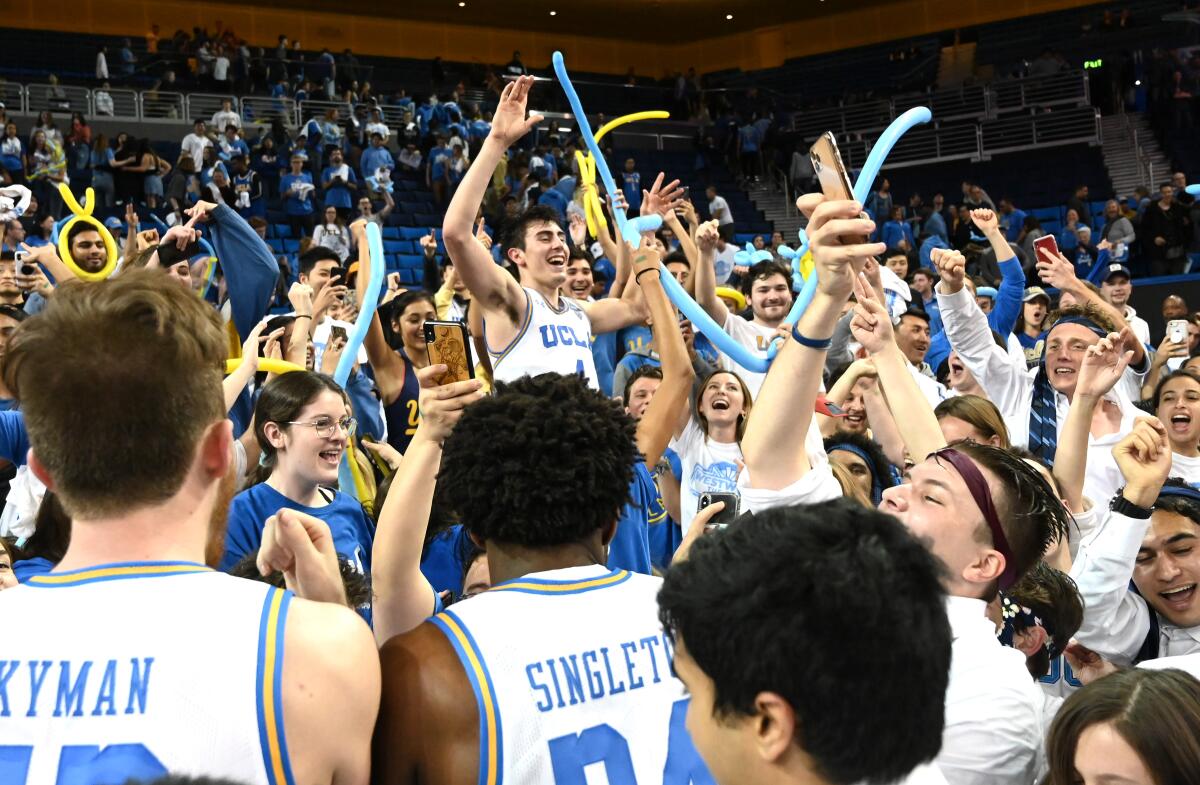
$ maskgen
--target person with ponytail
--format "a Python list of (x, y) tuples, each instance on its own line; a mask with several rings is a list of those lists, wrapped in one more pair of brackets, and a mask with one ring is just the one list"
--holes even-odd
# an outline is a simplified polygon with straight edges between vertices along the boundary
[(254, 432), (262, 453), (256, 484), (234, 497), (230, 507), (225, 552), (219, 567), (227, 571), (261, 546), (263, 529), (267, 519), (283, 509), (294, 509), (323, 520), (329, 527), (339, 559), (348, 560), (357, 572), (369, 573), (374, 531), (359, 501), (337, 490), (340, 464), (356, 429), (349, 398), (330, 376), (306, 371), (296, 371), (278, 376), (263, 387), (254, 409)]

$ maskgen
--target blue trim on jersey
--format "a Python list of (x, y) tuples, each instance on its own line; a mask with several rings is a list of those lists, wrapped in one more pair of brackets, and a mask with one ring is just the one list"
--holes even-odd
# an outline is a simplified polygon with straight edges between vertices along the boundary
[(30, 578), (25, 585), (43, 588), (55, 588), (118, 580), (124, 580), (138, 578), (150, 578), (202, 572), (214, 572), (211, 568), (199, 563), (184, 561), (141, 561), (105, 564), (81, 569), (47, 573)]
[(566, 595), (583, 593), (621, 584), (630, 579), (632, 572), (613, 569), (593, 578), (569, 580), (559, 580), (536, 578), (519, 578), (494, 585), (489, 591), (512, 591), (531, 594), (548, 595)]
[(466, 627), (452, 611), (445, 610), (429, 620), (447, 636), (462, 664), (476, 697), (479, 720), (480, 749), (479, 754), (479, 775), (476, 785), (501, 785), (503, 778), (503, 744), (500, 711), (493, 683), (479, 648)]
[(533, 304), (528, 290), (523, 288), (522, 290), (526, 298), (526, 313), (525, 318), (516, 336), (499, 353), (492, 350), (486, 336), (486, 328), (484, 332), (485, 347), (490, 355), (494, 358), (493, 367), (498, 364), (501, 360), (511, 352), (526, 333), (532, 321)]
[(271, 587), (264, 600), (259, 632), (256, 677), (256, 702), (260, 744), (268, 785), (295, 785), (285, 737), (282, 695), (283, 663), (286, 619), (292, 596), (291, 592)]

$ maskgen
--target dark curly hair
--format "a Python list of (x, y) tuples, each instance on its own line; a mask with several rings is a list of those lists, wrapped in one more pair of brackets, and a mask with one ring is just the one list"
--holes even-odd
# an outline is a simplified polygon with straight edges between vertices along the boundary
[(951, 646), (939, 561), (893, 517), (842, 498), (817, 504), (781, 507), (743, 516), (726, 529), (698, 539), (685, 561), (671, 564), (658, 597), (661, 621), (703, 673), (714, 681), (713, 716), (723, 723), (757, 715), (756, 696), (765, 691), (779, 694), (796, 713), (795, 743), (811, 758), (820, 776), (829, 783), (890, 782), (936, 756), (941, 747)]
[(582, 376), (548, 373), (497, 384), (496, 394), (467, 408), (444, 446), (438, 484), (471, 534), (485, 542), (490, 540), (531, 547), (547, 547), (582, 541), (595, 531), (616, 521), (621, 507), (629, 501), (635, 461), (639, 460), (635, 440), (635, 425), (619, 403), (588, 387)]

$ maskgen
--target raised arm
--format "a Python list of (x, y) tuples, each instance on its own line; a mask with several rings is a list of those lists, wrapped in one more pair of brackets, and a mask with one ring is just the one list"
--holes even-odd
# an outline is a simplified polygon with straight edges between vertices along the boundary
[(467, 171), (452, 199), (443, 222), (443, 237), (447, 250), (464, 282), (477, 302), (489, 311), (506, 307), (522, 314), (525, 307), (524, 295), (514, 278), (495, 264), (490, 254), (481, 247), (474, 237), (474, 221), (492, 174), (508, 147), (523, 137), (543, 118), (539, 115), (526, 116), (526, 103), (535, 78), (526, 75), (506, 85), (494, 115), (491, 129), (473, 165)]
[(1011, 332), (1023, 307), (1023, 297), (1025, 285), (1025, 275), (1011, 245), (1000, 229), (997, 216), (993, 210), (982, 208), (970, 211), (972, 220), (984, 234), (994, 252), (997, 264), (1002, 276), (993, 311), (989, 316), (989, 322), (993, 328), (1003, 336)]
[(1082, 283), (1075, 274), (1074, 265), (1060, 253), (1053, 258), (1042, 255), (1037, 260), (1038, 275), (1046, 284), (1071, 294), (1077, 302), (1091, 304), (1105, 314), (1123, 336), (1126, 348), (1134, 351), (1130, 365), (1134, 368), (1143, 368), (1146, 358), (1145, 347), (1137, 339), (1122, 313)]
[(695, 374), (675, 315), (675, 311), (662, 286), (660, 256), (644, 241), (634, 256), (633, 264), (636, 282), (641, 289), (650, 313), (653, 339), (661, 360), (663, 379), (638, 425), (637, 434), (638, 448), (647, 467), (653, 470), (675, 432), (675, 413), (688, 411), (691, 388)]
[(717, 296), (714, 263), (715, 246), (719, 235), (718, 223), (715, 219), (701, 224), (697, 230), (696, 242), (699, 252), (699, 260), (692, 272), (691, 280), (694, 284), (694, 294), (696, 301), (718, 325), (723, 327), (728, 317), (728, 310), (723, 301)]
[[(384, 405), (389, 405), (398, 397), (405, 380), (406, 367), (400, 355), (389, 346), (385, 338), (380, 318), (377, 310), (373, 315), (363, 343)], [(364, 300), (369, 283), (371, 262), (365, 220), (359, 219), (352, 223), (351, 229), (359, 255), (359, 270), (356, 280), (357, 297), (361, 307), (365, 306)]]
[[(808, 230), (818, 282), (813, 298), (775, 359), (756, 400), (741, 443), (748, 479), (748, 487), (766, 490), (782, 490), (802, 479), (811, 469), (806, 452), (802, 449), (813, 415), (814, 405), (823, 374), (826, 348), (842, 309), (854, 287), (857, 273), (868, 258), (885, 251), (883, 243), (843, 244), (843, 240), (855, 236), (870, 235), (874, 230), (874, 222), (859, 217), (862, 207), (854, 201), (826, 201), (819, 193), (802, 196), (798, 204), (811, 216)], [(698, 281), (697, 292), (703, 291)]]
[[(1132, 355), (1132, 350), (1120, 350), (1124, 338), (1118, 333), (1112, 333), (1088, 348), (1082, 361), (1075, 390), (1065, 422), (1059, 436), (1053, 471), (1061, 487), (1065, 504), (1071, 512), (1078, 515), (1084, 512), (1083, 493), (1090, 431), (1094, 413), (1103, 398), (1121, 378)], [(1108, 501), (1096, 499), (1095, 504)]]
[(858, 301), (851, 324), (854, 337), (871, 353), (881, 386), (891, 408), (904, 414), (896, 423), (905, 446), (916, 461), (921, 461), (928, 455), (945, 446), (946, 441), (929, 402), (918, 386), (909, 369), (909, 363), (896, 344), (890, 318), (886, 308), (861, 278), (856, 283), (855, 293)]
[[(257, 372), (259, 353), (259, 341), (267, 322), (262, 321), (253, 328), (242, 345), (242, 361), (234, 371), (223, 379), (223, 390), (226, 412), (230, 411), (234, 406), (242, 392)], [(283, 327), (271, 334), (277, 339), (283, 332)]]
[(421, 421), (401, 462), (379, 516), (372, 552), (373, 625), (377, 643), (381, 646), (394, 636), (411, 630), (433, 614), (435, 603), (432, 587), (420, 571), (420, 560), (442, 454), (442, 445), (466, 406), (482, 397), (482, 383), (478, 378), (437, 387), (435, 379), (447, 371), (445, 365), (433, 365), (416, 372), (421, 388), (420, 401)]

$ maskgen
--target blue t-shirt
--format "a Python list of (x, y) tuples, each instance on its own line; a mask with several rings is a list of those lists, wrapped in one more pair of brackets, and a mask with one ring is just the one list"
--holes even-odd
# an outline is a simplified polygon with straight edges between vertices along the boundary
[(444, 178), (445, 174), (445, 162), (452, 154), (452, 150), (448, 145), (441, 147), (435, 147), (430, 150), (429, 159), (431, 167), (431, 171), (430, 175), (432, 180), (440, 180)]
[(462, 592), (466, 566), (466, 558), (474, 549), (466, 530), (461, 524), (456, 524), (439, 533), (426, 545), (420, 566), (421, 572), (431, 585), (436, 593), (450, 591), (456, 596)]
[[(681, 543), (683, 535), (680, 524), (668, 515), (661, 522), (651, 525), (649, 533), (652, 565), (660, 569), (664, 569), (669, 566), (675, 552)], [(663, 460), (667, 461), (676, 479), (682, 476), (682, 463), (677, 453), (669, 447), (663, 451)], [(667, 478), (667, 482), (673, 482), (672, 478)]]
[(645, 351), (653, 339), (653, 335), (651, 329), (643, 324), (627, 326), (617, 332), (618, 349), (620, 354), (638, 351)]
[[(324, 206), (349, 209), (351, 205), (351, 186), (357, 184), (357, 179), (353, 169), (347, 166), (344, 179), (347, 185), (339, 185), (328, 188), (324, 194)], [(322, 185), (326, 184), (334, 177), (336, 170), (331, 166), (325, 168), (322, 174)]]
[(364, 150), (360, 158), (360, 168), (364, 177), (373, 177), (378, 169), (382, 167), (391, 170), (395, 168), (394, 159), (386, 147), (375, 147), (371, 146)]
[(608, 567), (615, 569), (622, 569), (651, 575), (650, 536), (651, 527), (662, 523), (668, 517), (656, 484), (644, 463), (639, 460), (634, 466), (634, 478), (630, 485), (631, 501), (621, 511), (615, 535), (609, 546)]
[(631, 210), (639, 210), (643, 196), (640, 180), (640, 173), (636, 172), (621, 172), (622, 181), (621, 188), (630, 209)]
[(1007, 215), (1001, 215), (999, 218), (1000, 225), (1003, 230), (1006, 239), (1011, 243), (1017, 243), (1023, 227), (1027, 215), (1024, 211), (1014, 208), (1011, 214)]
[(758, 148), (760, 135), (758, 130), (753, 125), (748, 125), (741, 127), (738, 131), (742, 152), (757, 152)]
[(591, 348), (601, 391), (607, 396), (613, 396), (612, 388), (616, 354), (616, 332), (609, 332), (593, 336)]
[(18, 466), (25, 465), (30, 447), (29, 439), (24, 420), (24, 414), (17, 410), (0, 411), (0, 457)]
[(889, 221), (884, 224), (882, 231), (882, 242), (889, 248), (898, 246), (901, 240), (907, 241), (909, 249), (915, 246), (912, 231), (907, 222), (901, 221)]
[(336, 552), (340, 558), (348, 560), (360, 573), (369, 574), (374, 530), (360, 503), (351, 496), (335, 491), (331, 502), (323, 507), (309, 507), (296, 503), (265, 483), (259, 483), (235, 496), (230, 506), (225, 553), (218, 568), (228, 571), (248, 554), (257, 551), (261, 544), (262, 533), (266, 520), (283, 508), (295, 510), (320, 518), (330, 527)]
[[(297, 195), (289, 195), (285, 201), (285, 211), (287, 215), (308, 215), (314, 212), (313, 199), (313, 191), (308, 191), (308, 198), (302, 198)], [(299, 176), (289, 173), (281, 177), (279, 187), (281, 194), (289, 191), (295, 183), (303, 183), (312, 184), (312, 176), (307, 172), (302, 172)]]

